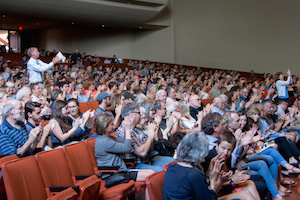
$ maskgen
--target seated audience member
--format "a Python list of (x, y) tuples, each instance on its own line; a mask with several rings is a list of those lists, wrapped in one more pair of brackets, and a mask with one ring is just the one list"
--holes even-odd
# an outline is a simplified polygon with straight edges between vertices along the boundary
[(104, 64), (111, 64), (111, 61), (107, 56), (104, 61)]
[(213, 87), (211, 88), (210, 93), (212, 97), (213, 98), (214, 98), (218, 97), (221, 93), (220, 88), (219, 90), (220, 84), (221, 83), (217, 80), (216, 82), (215, 80), (215, 83)]
[(259, 119), (258, 127), (262, 132), (263, 134), (265, 131), (270, 126), (271, 126), (271, 130), (266, 131), (269, 132), (273, 132), (273, 133), (270, 137), (270, 139), (275, 139), (279, 137), (285, 137), (290, 140), (294, 142), (294, 143), (298, 143), (299, 139), (297, 135), (293, 132), (289, 132), (282, 129), (283, 126), (285, 122), (286, 117), (285, 115), (281, 115), (278, 119), (278, 122), (274, 121), (271, 117), (271, 114), (272, 116), (274, 110), (273, 105), (271, 100), (265, 100), (262, 102), (263, 108), (260, 120)]
[(6, 63), (6, 68), (3, 64), (4, 72), (2, 75), (3, 79), (6, 81), (9, 79), (11, 71), (11, 69), (9, 66), (8, 67)]
[(251, 70), (251, 74), (249, 76), (250, 79), (254, 79), (259, 78), (254, 74), (254, 70)]
[[(116, 113), (121, 113), (121, 110), (123, 106), (125, 103), (125, 97), (121, 94), (114, 94), (111, 98), (111, 106), (109, 107), (109, 111), (111, 111), (111, 113), (112, 113), (114, 117), (116, 117)], [(118, 110), (117, 112), (115, 111)]]
[[(221, 173), (221, 163), (224, 160), (220, 160), (220, 156), (215, 157), (212, 161), (210, 165), (210, 169), (209, 178), (210, 186), (207, 185), (206, 179), (204, 174), (198, 167), (204, 160), (208, 153), (208, 147), (209, 143), (208, 140), (202, 132), (193, 132), (188, 134), (184, 137), (180, 143), (177, 148), (177, 158), (178, 162), (168, 167), (168, 169), (164, 178), (163, 189), (163, 193), (164, 199), (226, 199), (231, 199), (236, 197), (232, 194), (222, 197), (218, 198), (217, 194), (224, 182), (228, 181), (231, 173)], [(253, 200), (255, 199), (249, 191), (244, 190), (240, 192), (239, 197), (245, 197), (245, 199), (249, 199)]]
[(27, 64), (28, 61), (26, 56), (25, 54), (22, 58), (22, 60), (20, 62), (21, 65), (23, 65)]
[(20, 75), (15, 75), (13, 76), (14, 88), (15, 89), (14, 93), (18, 93), (17, 92), (22, 86), (22, 81), (21, 83), (22, 79)]
[[(255, 199), (264, 199), (268, 194), (267, 188), (265, 183), (263, 179), (260, 175), (252, 175), (250, 176), (246, 174), (246, 171), (239, 171), (237, 170), (232, 172), (231, 181), (224, 184), (221, 190), (222, 195), (232, 191), (234, 192), (239, 189), (246, 190), (252, 193), (252, 195), (256, 197)], [(208, 166), (212, 158), (218, 155), (225, 158), (224, 164), (221, 168), (226, 171), (235, 169), (231, 162), (231, 155), (236, 145), (236, 141), (235, 136), (229, 132), (225, 132), (220, 135), (215, 148), (209, 151), (209, 155), (205, 159), (207, 160), (203, 166), (205, 171), (208, 171)], [(237, 195), (236, 192), (232, 195)], [(255, 185), (251, 182), (254, 181)], [(238, 196), (235, 197), (238, 198)], [(259, 195), (258, 193), (259, 190)]]
[(144, 79), (140, 79), (139, 82), (139, 88), (143, 93), (145, 96), (147, 93), (147, 81)]
[(167, 92), (165, 90), (161, 89), (157, 91), (156, 96), (156, 100), (160, 100), (164, 102), (166, 102), (167, 96)]
[(222, 116), (224, 115), (224, 111), (222, 109), (224, 104), (223, 103), (222, 99), (218, 97), (216, 97), (215, 99), (214, 97), (213, 103), (214, 107), (213, 108), (212, 113), (218, 113)]
[(111, 63), (114, 63), (119, 64), (119, 60), (117, 59), (116, 55), (113, 55), (113, 58), (111, 59)]
[[(162, 160), (154, 160), (153, 159), (151, 163), (147, 154), (152, 151), (152, 146), (154, 143), (156, 136), (157, 138), (158, 126), (154, 123), (148, 123), (148, 129), (141, 131), (138, 129), (136, 127), (140, 120), (140, 113), (139, 106), (134, 103), (126, 103), (122, 109), (121, 114), (123, 121), (128, 116), (131, 122), (131, 127), (132, 147), (129, 153), (127, 153), (123, 156), (126, 158), (134, 159), (136, 164), (135, 169), (151, 169), (157, 172), (162, 170), (162, 166), (170, 161), (165, 162)], [(125, 139), (125, 129), (122, 122), (116, 132), (116, 137)]]
[(46, 99), (42, 96), (42, 90), (39, 84), (40, 83), (33, 83), (35, 84), (31, 84), (30, 87), (32, 93), (31, 97), (31, 101), (41, 103), (41, 104), (45, 103)]
[(0, 78), (0, 87), (5, 86), (6, 81), (1, 75)]
[(96, 117), (94, 125), (96, 132), (97, 136), (95, 142), (95, 154), (98, 166), (119, 166), (119, 172), (127, 172), (132, 180), (137, 181), (144, 181), (147, 176), (154, 173), (154, 171), (150, 169), (138, 169), (140, 170), (133, 169), (131, 170), (126, 167), (125, 163), (119, 154), (130, 153), (131, 151), (131, 144), (132, 146), (131, 133), (132, 122), (129, 118), (129, 116), (125, 117), (125, 119), (122, 123), (125, 130), (125, 138), (118, 138), (111, 136), (115, 129), (111, 115), (106, 113), (101, 113)]
[(69, 88), (69, 82), (65, 81), (63, 82), (59, 82), (58, 84), (59, 88), (63, 93), (63, 94), (65, 97), (67, 101), (72, 98), (72, 94), (69, 93), (70, 89)]
[(113, 82), (109, 82), (111, 83), (108, 83), (108, 87), (106, 92), (109, 94), (114, 94), (117, 89), (117, 83)]
[(167, 104), (173, 102), (177, 101), (175, 100), (176, 96), (176, 92), (174, 87), (168, 86), (166, 90), (167, 94), (166, 102)]
[(83, 93), (83, 94), (87, 95), (85, 94), (91, 93), (90, 96), (93, 100), (94, 99), (96, 94), (97, 94), (97, 90), (95, 88), (95, 82), (90, 80), (87, 80), (84, 85), (84, 89), (85, 89)]
[(76, 92), (75, 94), (73, 91), (72, 97), (78, 100), (79, 103), (87, 102), (91, 102), (92, 101), (91, 94), (93, 92), (89, 91), (85, 96), (83, 93), (84, 89), (82, 84), (80, 83), (79, 83), (75, 85), (74, 88)]
[(182, 129), (192, 129), (196, 127), (194, 126), (198, 123), (197, 122), (190, 114), (189, 105), (190, 104), (186, 103), (185, 104), (179, 103), (179, 107), (180, 111), (182, 114), (181, 118), (180, 119), (180, 125)]
[(195, 94), (191, 95), (189, 99), (190, 109), (190, 114), (197, 122), (198, 120), (197, 114), (198, 116), (199, 111), (203, 110), (204, 105), (203, 105), (199, 96)]
[(9, 100), (2, 109), (2, 115), (4, 120), (0, 126), (0, 152), (2, 156), (16, 154), (21, 157), (21, 156), (25, 156), (32, 155), (32, 153), (36, 148), (38, 136), (42, 133), (42, 129), (40, 126), (33, 129), (28, 133), (27, 132), (25, 125), (23, 122), (24, 118), (24, 108), (19, 100)]
[[(269, 167), (265, 162), (260, 160), (248, 162), (247, 165), (252, 171), (250, 171), (254, 174), (257, 174), (262, 176), (264, 178), (268, 188), (275, 200), (276, 199), (282, 199), (282, 196), (285, 194), (280, 193), (281, 191), (278, 190), (277, 184), (278, 172), (278, 168), (276, 164), (275, 163), (274, 159), (270, 158), (273, 162), (271, 162), (270, 160)], [(248, 136), (249, 132), (243, 137), (240, 138), (238, 135), (242, 133), (241, 128), (240, 130), (241, 124), (241, 122), (238, 114), (234, 112), (230, 111), (225, 113), (226, 118), (227, 116), (228, 122), (228, 126), (227, 124), (228, 131), (235, 135), (237, 141), (236, 145), (236, 149), (242, 149), (246, 146), (251, 143), (251, 140)], [(250, 138), (254, 138), (253, 137), (256, 131), (254, 131), (254, 133)], [(232, 161), (232, 165), (236, 164), (234, 163), (236, 162)], [(240, 156), (242, 151), (239, 151)], [(272, 166), (274, 162), (273, 169)]]
[(136, 87), (137, 86), (135, 81), (132, 80), (128, 82), (126, 86), (127, 89), (129, 93), (134, 94), (134, 91)]
[(51, 101), (50, 108), (53, 109), (53, 106), (56, 100), (59, 100), (64, 101), (65, 99), (65, 97), (63, 91), (57, 89), (53, 89), (51, 92), (50, 99)]
[(16, 99), (16, 94), (15, 96), (14, 92), (15, 94), (14, 83), (10, 81), (7, 81), (5, 85), (6, 87), (6, 92), (9, 99)]
[(74, 136), (78, 127), (83, 123), (83, 119), (81, 118), (77, 118), (71, 125), (67, 117), (68, 113), (69, 114), (67, 102), (59, 100), (56, 100), (53, 106), (53, 112), (49, 124), (51, 124), (52, 130), (51, 135), (54, 148), (55, 147), (60, 145), (64, 145), (70, 142), (71, 140)]
[(115, 109), (116, 114), (114, 118), (114, 115), (111, 113), (112, 112), (106, 109), (111, 106), (111, 98), (112, 94), (108, 94), (107, 92), (100, 92), (97, 97), (97, 101), (99, 102), (99, 105), (95, 113), (94, 118), (95, 120), (96, 116), (103, 112), (105, 112), (111, 114), (114, 120), (114, 123), (117, 127), (120, 121), (121, 113), (121, 109)]
[(90, 133), (93, 125), (91, 121), (91, 118), (93, 118), (95, 111), (91, 111), (89, 110), (84, 113), (81, 113), (79, 109), (79, 104), (77, 100), (73, 98), (71, 99), (67, 100), (69, 113), (67, 117), (72, 123), (77, 119), (83, 118), (81, 119), (85, 120), (83, 122), (76, 131), (74, 137), (72, 138), (73, 142), (75, 140), (80, 140), (82, 139)]
[[(30, 131), (39, 126), (39, 122), (40, 124), (42, 119), (41, 108), (41, 104), (40, 104), (36, 102), (28, 101), (25, 105), (25, 118), (27, 121), (26, 126), (25, 124), (28, 133), (30, 133)], [(43, 133), (39, 136), (38, 141), (36, 148), (41, 148), (42, 150), (45, 146), (46, 145), (51, 146), (52, 144), (52, 142), (51, 137), (47, 137), (50, 135), (51, 125), (52, 124), (47, 124), (43, 129)]]

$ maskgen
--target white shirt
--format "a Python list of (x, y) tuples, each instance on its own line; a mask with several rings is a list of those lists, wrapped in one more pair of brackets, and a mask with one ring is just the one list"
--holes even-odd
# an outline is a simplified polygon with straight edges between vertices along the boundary
[(29, 75), (29, 82), (32, 83), (43, 82), (43, 78), (42, 76), (44, 71), (46, 71), (54, 66), (54, 65), (51, 61), (49, 64), (42, 62), (44, 61), (33, 59), (35, 58), (30, 58), (27, 64), (27, 67)]

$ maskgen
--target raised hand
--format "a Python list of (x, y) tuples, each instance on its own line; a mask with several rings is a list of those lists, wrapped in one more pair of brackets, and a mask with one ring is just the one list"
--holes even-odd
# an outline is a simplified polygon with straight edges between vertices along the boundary
[(132, 125), (132, 121), (130, 120), (129, 116), (125, 116), (123, 121), (122, 124), (125, 129), (126, 130), (130, 130)]

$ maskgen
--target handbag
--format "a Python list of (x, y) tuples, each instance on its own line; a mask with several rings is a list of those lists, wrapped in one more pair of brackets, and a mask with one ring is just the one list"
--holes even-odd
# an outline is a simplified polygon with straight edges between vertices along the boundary
[(101, 179), (105, 181), (105, 187), (108, 188), (112, 187), (116, 185), (124, 183), (128, 183), (129, 181), (129, 174), (126, 172), (119, 172), (115, 173), (102, 175)]
[(155, 151), (156, 149), (159, 153), (159, 155), (164, 156), (168, 156), (173, 157), (175, 150), (175, 149), (170, 141), (169, 141), (165, 139), (159, 139), (159, 140), (155, 142)]

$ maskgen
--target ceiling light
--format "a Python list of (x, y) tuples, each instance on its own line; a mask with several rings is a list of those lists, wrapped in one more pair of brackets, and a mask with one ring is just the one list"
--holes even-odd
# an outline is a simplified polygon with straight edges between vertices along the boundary
[(72, 22), (72, 24), (75, 24), (75, 22)]
[(3, 18), (5, 18), (6, 17), (3, 13)]
[(39, 25), (39, 23), (36, 23), (36, 25)]
[(103, 27), (105, 27), (104, 23), (102, 26)]
[(142, 29), (142, 27), (139, 27), (139, 29)]

